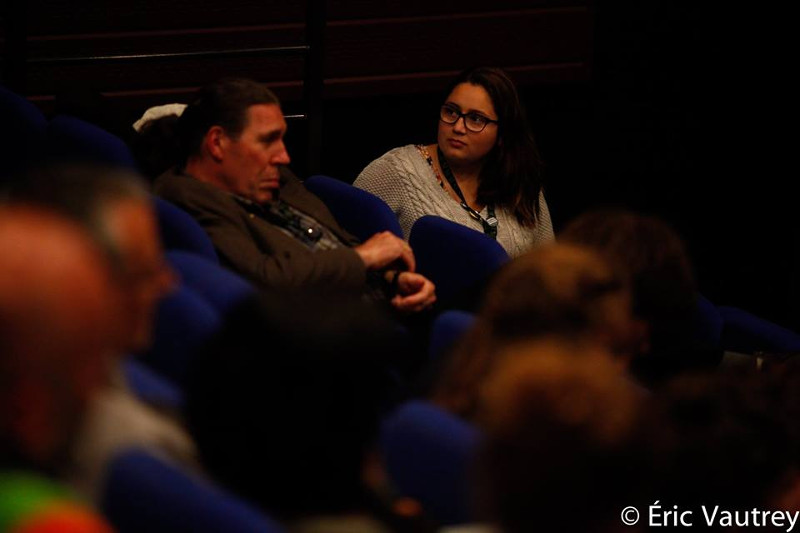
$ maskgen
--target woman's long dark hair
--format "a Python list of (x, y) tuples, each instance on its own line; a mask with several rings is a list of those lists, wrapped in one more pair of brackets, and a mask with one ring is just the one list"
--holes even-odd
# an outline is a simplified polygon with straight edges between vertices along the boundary
[(481, 171), (477, 199), (481, 204), (493, 204), (510, 210), (522, 226), (535, 226), (540, 214), (539, 195), (542, 189), (542, 163), (536, 143), (528, 125), (525, 111), (514, 84), (505, 72), (498, 68), (490, 67), (478, 67), (463, 71), (453, 80), (446, 94), (450, 94), (457, 85), (467, 83), (484, 88), (490, 97), (498, 117), (498, 138), (495, 146), (487, 156)]

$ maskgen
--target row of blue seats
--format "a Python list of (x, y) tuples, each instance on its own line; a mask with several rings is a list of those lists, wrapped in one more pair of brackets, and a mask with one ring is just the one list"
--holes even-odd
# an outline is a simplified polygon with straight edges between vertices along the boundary
[(122, 166), (132, 169), (136, 168), (135, 160), (125, 142), (94, 125), (67, 115), (59, 115), (48, 121), (37, 107), (26, 99), (1, 86), (0, 87), (0, 115), (3, 119), (3, 127), (0, 131), (0, 178), (12, 176), (17, 172), (24, 170), (29, 165), (39, 163), (43, 160), (58, 161), (78, 157), (106, 164)]
[[(109, 468), (101, 505), (104, 514), (120, 533), (139, 533), (143, 531), (154, 533), (215, 533), (221, 531), (236, 533), (276, 533), (284, 530), (280, 525), (260, 511), (198, 475), (188, 473), (178, 465), (149, 451), (129, 449), (115, 457)], [(471, 521), (469, 483), (470, 464), (480, 442), (480, 432), (471, 425), (426, 402), (412, 401), (402, 405), (382, 423), (379, 444), (390, 478), (401, 494), (419, 501), (429, 516), (446, 525), (460, 524)]]
[[(784, 356), (800, 353), (800, 337), (797, 333), (739, 308), (727, 306), (716, 306), (702, 295), (698, 295), (697, 309), (694, 318), (694, 336), (706, 346), (716, 347), (724, 351), (757, 356), (763, 354), (774, 354)], [(473, 324), (476, 318), (474, 314), (460, 310), (449, 310), (438, 315), (434, 322), (429, 347), (429, 359), (436, 359), (446, 353)]]

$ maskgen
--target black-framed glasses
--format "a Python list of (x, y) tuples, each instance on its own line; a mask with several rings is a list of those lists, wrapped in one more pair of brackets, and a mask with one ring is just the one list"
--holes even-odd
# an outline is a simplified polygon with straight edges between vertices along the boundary
[(484, 130), (489, 123), (498, 124), (497, 120), (491, 119), (479, 113), (473, 112), (462, 113), (458, 108), (445, 104), (440, 109), (440, 120), (447, 124), (455, 124), (459, 119), (463, 118), (466, 129), (474, 133), (478, 133)]

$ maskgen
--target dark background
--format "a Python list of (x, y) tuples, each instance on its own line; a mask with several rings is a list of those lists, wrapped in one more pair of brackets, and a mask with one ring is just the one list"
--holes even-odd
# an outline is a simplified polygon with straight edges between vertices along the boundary
[[(325, 82), (323, 109), (323, 146), (318, 162), (323, 173), (351, 182), (367, 163), (397, 145), (434, 142), (437, 112), (448, 78), (462, 68), (479, 64), (504, 66), (518, 83), (547, 167), (546, 193), (556, 228), (590, 207), (619, 206), (664, 216), (686, 240), (695, 264), (701, 291), (718, 305), (735, 305), (800, 331), (798, 296), (798, 233), (794, 215), (790, 167), (794, 98), (786, 80), (791, 76), (789, 13), (781, 8), (654, 0), (601, 2), (554, 0), (499, 0), (489, 5), (473, 0), (410, 1), (386, 4), (364, 0), (327, 0), (323, 47)], [(301, 111), (302, 58), (274, 58), (108, 65), (59, 66), (35, 64), (32, 59), (62, 55), (198, 50), (288, 43), (304, 40), (305, 3), (237, 0), (226, 3), (143, 0), (127, 7), (96, 0), (6, 2), (2, 39), (5, 80), (13, 69), (25, 71), (20, 89), (47, 112), (54, 111), (54, 94), (75, 88), (103, 92), (126, 124), (132, 122), (149, 105), (185, 100), (192, 89), (222, 75), (245, 75), (271, 83), (285, 103), (286, 112)], [(306, 173), (305, 122), (292, 121), (288, 141), (296, 172)], [(23, 42), (28, 61), (14, 64), (8, 59)], [(25, 20), (23, 32), (11, 20)]]

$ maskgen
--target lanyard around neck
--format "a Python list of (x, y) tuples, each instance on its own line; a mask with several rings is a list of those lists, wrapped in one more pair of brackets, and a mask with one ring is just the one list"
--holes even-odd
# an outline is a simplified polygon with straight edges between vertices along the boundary
[(468, 205), (455, 177), (450, 168), (440, 147), (437, 146), (437, 151), (439, 163), (446, 180), (450, 186), (460, 199), (462, 208), (468, 212), (473, 219), (481, 222), (485, 234), (494, 239), (497, 237), (498, 221), (495, 215), (494, 206), (490, 204), (487, 207), (488, 217), (485, 219), (475, 210)]

